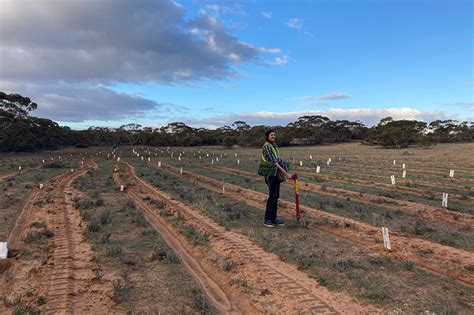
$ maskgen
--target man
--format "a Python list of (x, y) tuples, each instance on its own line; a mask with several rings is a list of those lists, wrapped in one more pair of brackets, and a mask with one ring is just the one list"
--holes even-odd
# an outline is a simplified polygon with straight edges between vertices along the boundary
[(278, 147), (276, 143), (276, 134), (274, 130), (270, 128), (265, 133), (266, 142), (263, 145), (261, 161), (261, 166), (268, 166), (265, 171), (260, 174), (265, 176), (265, 181), (269, 189), (269, 195), (266, 206), (264, 221), (264, 225), (271, 228), (278, 226), (283, 226), (284, 224), (283, 220), (277, 218), (277, 204), (279, 196), (281, 175), (279, 179), (278, 172), (281, 172), (283, 176), (289, 179), (294, 178), (282, 166), (282, 165), (286, 167), (286, 163), (280, 159), (280, 155)]

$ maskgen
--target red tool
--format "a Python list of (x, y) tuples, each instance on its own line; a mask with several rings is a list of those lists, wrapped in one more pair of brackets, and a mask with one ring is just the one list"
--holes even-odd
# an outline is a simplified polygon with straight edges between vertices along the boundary
[(298, 178), (297, 174), (294, 174), (292, 178), (294, 181), (295, 199), (295, 209), (297, 222), (299, 222), (301, 217), (301, 214), (299, 206), (299, 185)]

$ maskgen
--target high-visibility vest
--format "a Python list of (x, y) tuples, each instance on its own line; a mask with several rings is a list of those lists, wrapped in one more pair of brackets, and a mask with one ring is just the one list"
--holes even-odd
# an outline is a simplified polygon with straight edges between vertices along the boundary
[[(262, 147), (262, 151), (263, 150), (264, 147), (268, 144), (270, 144), (272, 150), (275, 156), (279, 159), (279, 152), (278, 148), (273, 146), (272, 144), (267, 141), (267, 143), (266, 141)], [(268, 162), (265, 157), (263, 153), (263, 151), (262, 153), (261, 160), (264, 162)]]

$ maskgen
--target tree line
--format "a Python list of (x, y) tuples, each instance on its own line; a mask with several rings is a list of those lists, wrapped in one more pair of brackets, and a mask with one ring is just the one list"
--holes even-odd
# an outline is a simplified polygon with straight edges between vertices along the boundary
[[(221, 145), (229, 148), (235, 145), (247, 147), (262, 145), (264, 132), (269, 126), (262, 125), (252, 126), (243, 121), (236, 121), (230, 126), (224, 126), (214, 130), (203, 128), (193, 128), (181, 122), (174, 122), (158, 128), (145, 127), (134, 123), (123, 125), (117, 128), (91, 127), (85, 130), (73, 130), (66, 126), (62, 126), (49, 119), (29, 116), (39, 106), (29, 98), (18, 94), (7, 94), (0, 91), (0, 152), (23, 152), (47, 149), (56, 149), (67, 146), (83, 147), (105, 145), (187, 146), (214, 145)], [(413, 120), (394, 120), (390, 117), (384, 118), (375, 126), (369, 128), (359, 121), (339, 120), (333, 121), (323, 116), (315, 115), (313, 116), (303, 116), (285, 126), (273, 126), (277, 133), (279, 146), (328, 144), (358, 140), (368, 145), (380, 145), (387, 148), (402, 148), (411, 145), (431, 146), (437, 143), (472, 142), (474, 138), (474, 122), (450, 120), (437, 120), (429, 123)]]

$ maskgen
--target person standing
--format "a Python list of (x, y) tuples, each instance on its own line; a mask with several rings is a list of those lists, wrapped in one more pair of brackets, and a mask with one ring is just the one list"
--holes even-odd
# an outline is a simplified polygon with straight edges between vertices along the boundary
[(285, 178), (290, 179), (294, 177), (287, 172), (287, 163), (282, 160), (281, 161), (279, 149), (276, 143), (276, 132), (271, 128), (265, 131), (265, 137), (266, 141), (263, 146), (260, 166), (259, 170), (259, 174), (265, 176), (265, 182), (269, 189), (269, 195), (267, 200), (264, 221), (264, 225), (271, 228), (284, 225), (284, 221), (277, 217), (277, 206), (280, 190), (280, 183)]

